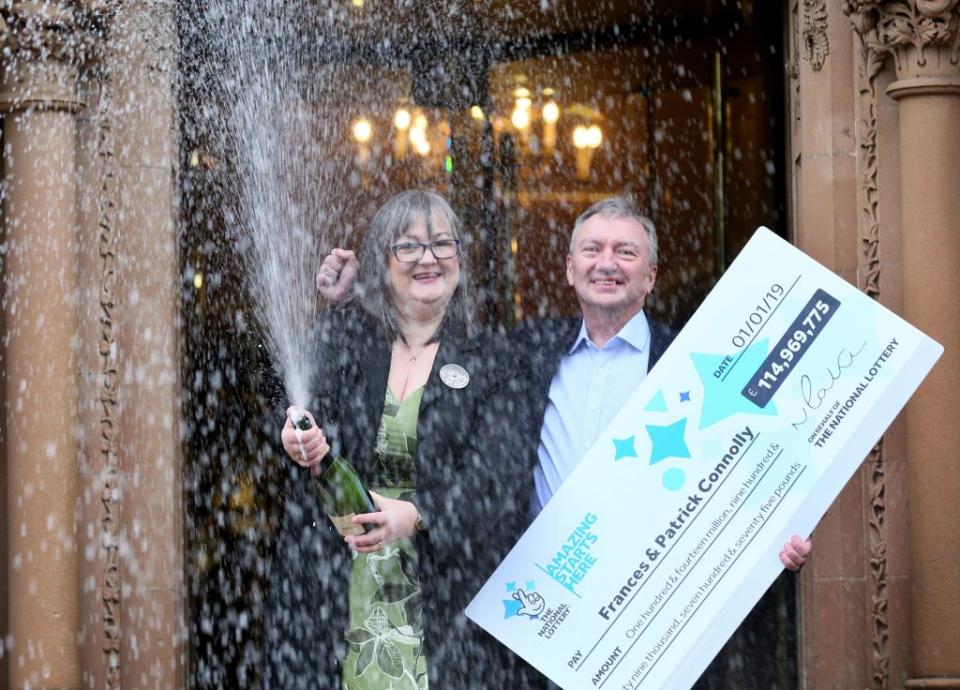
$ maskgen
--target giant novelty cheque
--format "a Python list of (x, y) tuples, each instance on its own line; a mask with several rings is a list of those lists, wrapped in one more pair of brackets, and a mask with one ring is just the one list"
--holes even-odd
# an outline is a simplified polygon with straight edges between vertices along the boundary
[(466, 614), (564, 689), (609, 688), (622, 689), (689, 688), (780, 572), (778, 551), (793, 533), (808, 534), (943, 352), (941, 346), (767, 229), (759, 229), (662, 358), (470, 604)]

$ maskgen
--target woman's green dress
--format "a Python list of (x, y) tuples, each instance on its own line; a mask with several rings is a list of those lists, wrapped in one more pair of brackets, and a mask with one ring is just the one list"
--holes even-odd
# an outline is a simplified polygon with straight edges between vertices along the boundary
[[(382, 551), (373, 553), (354, 553), (349, 589), (350, 621), (346, 636), (350, 648), (343, 667), (343, 685), (346, 690), (422, 690), (427, 688), (427, 662), (423, 652), (422, 604), (416, 549), (408, 538), (385, 546)], [(422, 387), (400, 402), (388, 388), (374, 452), (375, 475), (369, 481), (369, 489), (391, 499), (414, 500), (416, 435), (418, 413), (423, 391)]]

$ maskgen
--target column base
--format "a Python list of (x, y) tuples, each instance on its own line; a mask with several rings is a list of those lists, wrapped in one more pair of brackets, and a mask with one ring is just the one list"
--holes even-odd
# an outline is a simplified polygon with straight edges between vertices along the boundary
[(960, 676), (953, 676), (949, 677), (934, 677), (911, 679), (906, 681), (905, 686), (906, 690), (960, 690)]

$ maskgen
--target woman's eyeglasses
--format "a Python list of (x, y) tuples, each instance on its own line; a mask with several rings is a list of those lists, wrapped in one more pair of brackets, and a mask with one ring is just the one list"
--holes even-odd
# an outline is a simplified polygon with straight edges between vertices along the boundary
[(426, 250), (430, 250), (435, 258), (439, 260), (453, 258), (458, 255), (460, 241), (453, 239), (441, 239), (429, 243), (411, 242), (398, 243), (391, 246), (391, 250), (398, 261), (411, 263), (420, 261), (424, 255)]

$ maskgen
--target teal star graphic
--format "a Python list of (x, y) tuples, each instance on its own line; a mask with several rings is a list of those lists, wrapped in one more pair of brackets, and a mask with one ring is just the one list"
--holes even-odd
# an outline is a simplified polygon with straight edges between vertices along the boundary
[(512, 592), (516, 591), (516, 581), (511, 581), (506, 584), (506, 591), (508, 592)]
[(668, 426), (646, 425), (646, 428), (652, 442), (650, 464), (653, 465), (669, 457), (684, 458), (692, 458), (684, 439), (687, 418), (683, 418)]
[(699, 429), (703, 429), (715, 423), (739, 413), (745, 413), (757, 415), (775, 415), (777, 411), (773, 401), (769, 402), (766, 407), (761, 409), (740, 394), (748, 380), (757, 370), (767, 355), (768, 340), (764, 340), (755, 343), (745, 350), (734, 368), (730, 370), (725, 379), (715, 378), (713, 373), (724, 359), (724, 355), (692, 353), (691, 357), (704, 389)]
[(508, 600), (504, 599), (503, 602), (505, 610), (504, 620), (517, 615), (522, 607), (521, 601), (514, 599)]
[(659, 390), (653, 397), (644, 409), (645, 411), (656, 412), (665, 412), (669, 410), (662, 390)]
[(624, 458), (638, 457), (638, 456), (634, 448), (635, 436), (624, 439), (612, 439), (615, 446), (615, 456), (614, 460), (618, 461)]
[(534, 590), (536, 586), (535, 581), (531, 580), (525, 582), (527, 592), (528, 591)]

